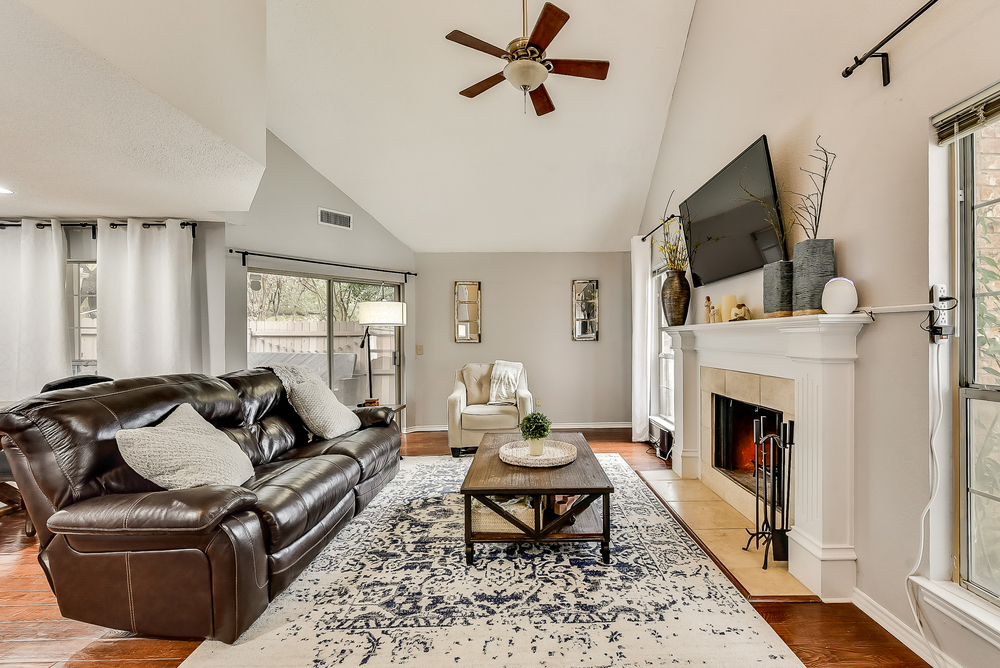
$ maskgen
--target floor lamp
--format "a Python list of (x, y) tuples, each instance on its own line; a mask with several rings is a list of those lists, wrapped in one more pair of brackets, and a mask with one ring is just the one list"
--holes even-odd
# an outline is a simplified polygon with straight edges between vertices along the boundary
[(360, 345), (363, 350), (368, 345), (369, 349), (368, 356), (368, 365), (369, 397), (373, 398), (371, 339), (369, 331), (370, 326), (393, 326), (400, 327), (406, 325), (406, 306), (404, 302), (390, 302), (381, 301), (377, 302), (359, 302), (359, 324), (365, 325), (365, 332)]

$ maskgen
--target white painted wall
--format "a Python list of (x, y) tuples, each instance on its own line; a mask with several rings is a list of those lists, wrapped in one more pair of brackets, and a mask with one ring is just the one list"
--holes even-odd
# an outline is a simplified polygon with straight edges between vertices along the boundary
[(266, 12), (264, 0), (105, 0), (21, 0), (32, 10), (78, 40), (155, 93), (263, 165), (265, 161), (266, 94)]
[[(267, 137), (267, 166), (250, 210), (246, 212), (220, 212), (226, 220), (226, 242), (228, 247), (260, 252), (412, 272), (415, 267), (414, 254), (342, 191), (317, 172), (269, 131)], [(228, 370), (243, 369), (246, 361), (246, 273), (238, 256), (230, 254), (226, 267), (226, 366)], [(393, 282), (403, 282), (403, 276), (317, 265), (251, 258), (252, 266), (308, 273)], [(317, 219), (319, 206), (353, 214), (353, 227), (350, 231), (319, 225)], [(416, 295), (416, 285), (412, 276), (404, 287), (404, 301), (411, 301)], [(412, 343), (404, 327), (404, 356), (410, 356)]]
[[(671, 189), (677, 205), (763, 133), (768, 137), (779, 188), (804, 188), (802, 167), (817, 135), (839, 156), (828, 188), (820, 236), (835, 239), (839, 273), (856, 281), (862, 304), (885, 305), (925, 302), (930, 281), (948, 280), (948, 245), (941, 242), (941, 199), (946, 196), (941, 150), (931, 145), (930, 116), (997, 81), (1000, 73), (990, 49), (1000, 22), (1000, 5), (993, 0), (976, 0), (935, 6), (888, 45), (892, 60), (892, 84), (883, 88), (877, 59), (844, 80), (840, 72), (918, 8), (912, 0), (826, 0), (822, 2), (698, 0), (641, 227), (643, 233), (656, 225)], [(928, 495), (929, 370), (927, 337), (917, 326), (921, 315), (884, 315), (859, 338), (855, 429), (856, 547), (858, 558), (858, 587), (886, 613), (914, 625), (904, 594), (904, 577), (915, 561), (919, 538), (918, 518)], [(736, 293), (760, 310), (760, 271), (694, 291), (692, 312), (700, 318), (704, 296)], [(976, 661), (965, 665), (996, 665), (1000, 654), (984, 644)], [(947, 541), (950, 529), (938, 520), (932, 531)]]
[[(415, 310), (414, 344), (423, 345), (424, 355), (409, 359), (415, 387), (408, 405), (408, 427), (430, 427), (447, 425), (447, 397), (453, 389), (456, 370), (468, 362), (492, 362), (499, 358), (524, 363), (530, 391), (543, 402), (538, 408), (555, 423), (627, 423), (630, 419), (630, 254), (616, 253), (423, 253), (416, 254), (420, 289)], [(571, 283), (573, 279), (599, 279), (600, 330), (597, 343), (571, 340)], [(480, 280), (482, 291), (482, 340), (479, 344), (454, 342), (454, 282), (458, 280)]]

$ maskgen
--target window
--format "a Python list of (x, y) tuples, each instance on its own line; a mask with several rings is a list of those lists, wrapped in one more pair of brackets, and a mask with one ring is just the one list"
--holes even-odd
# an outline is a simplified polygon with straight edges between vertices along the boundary
[[(652, 399), (654, 404), (650, 414), (661, 419), (656, 421), (661, 426), (672, 430), (674, 425), (673, 404), (674, 378), (674, 352), (671, 348), (670, 338), (666, 331), (667, 323), (661, 307), (659, 298), (664, 275), (662, 271), (653, 277), (653, 297), (656, 328), (657, 364), (655, 378), (657, 384)], [(666, 268), (660, 257), (661, 270)], [(654, 267), (656, 257), (660, 253), (656, 253), (654, 257)]]
[(68, 261), (67, 266), (67, 285), (71, 291), (71, 323), (73, 352), (72, 375), (88, 374), (95, 375), (97, 371), (97, 264), (92, 262)]
[[(339, 400), (347, 406), (356, 406), (369, 396), (378, 397), (382, 405), (398, 403), (399, 392), (398, 363), (398, 338), (394, 327), (370, 327), (370, 346), (360, 348), (365, 328), (358, 323), (358, 304), (363, 301), (398, 300), (399, 287), (338, 280), (324, 277), (250, 270), (247, 275), (247, 363), (250, 368), (274, 363), (299, 364), (313, 369), (331, 386)], [(372, 395), (368, 386), (368, 363), (372, 373)]]
[(960, 266), (960, 336), (961, 486), (961, 579), (964, 586), (995, 602), (1000, 602), (1000, 120), (984, 124), (955, 143), (959, 194)]

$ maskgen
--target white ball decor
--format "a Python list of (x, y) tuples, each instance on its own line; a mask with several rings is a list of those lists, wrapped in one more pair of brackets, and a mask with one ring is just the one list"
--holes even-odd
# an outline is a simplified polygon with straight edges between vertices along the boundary
[(822, 310), (829, 314), (848, 314), (853, 312), (858, 306), (857, 290), (853, 281), (842, 277), (830, 279), (825, 285), (822, 296)]

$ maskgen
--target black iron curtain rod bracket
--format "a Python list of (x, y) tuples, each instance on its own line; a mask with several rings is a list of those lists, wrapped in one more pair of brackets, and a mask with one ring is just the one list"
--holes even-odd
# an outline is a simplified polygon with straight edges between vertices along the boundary
[(841, 73), (844, 78), (849, 77), (857, 68), (871, 57), (877, 57), (881, 59), (882, 71), (882, 77), (883, 87), (890, 84), (889, 54), (879, 51), (882, 47), (903, 30), (907, 27), (917, 18), (939, 0), (929, 0), (928, 2), (875, 46), (860, 58), (854, 56), (854, 63), (848, 67)]
[(416, 272), (393, 270), (319, 260), (274, 254), (263, 253), (245, 250), (230, 248), (227, 252), (242, 256), (242, 266), (247, 267), (247, 256), (259, 257), (306, 263), (376, 272), (402, 275), (406, 284), (408, 276), (418, 276)]
[(668, 222), (672, 221), (671, 220), (679, 218), (679, 216), (673, 213), (672, 215), (662, 220), (660, 224), (653, 228), (650, 232), (643, 236), (641, 240), (644, 241), (661, 228)]

